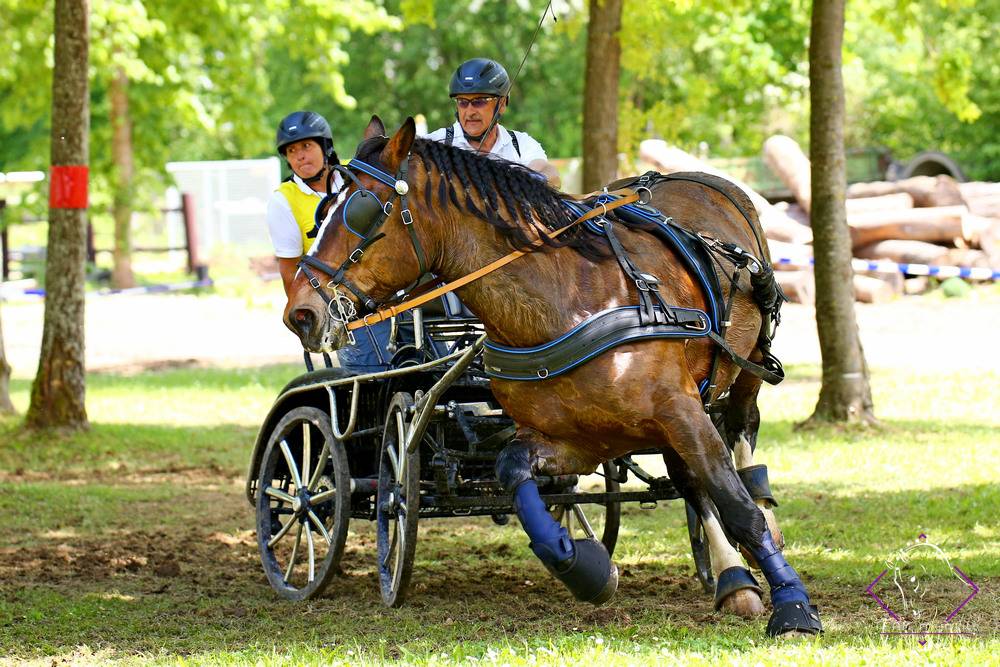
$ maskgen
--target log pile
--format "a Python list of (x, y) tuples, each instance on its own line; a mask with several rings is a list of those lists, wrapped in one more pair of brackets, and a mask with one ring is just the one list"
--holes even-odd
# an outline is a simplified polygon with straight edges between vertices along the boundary
[[(891, 182), (854, 183), (848, 187), (846, 206), (854, 257), (869, 260), (949, 266), (1000, 268), (1000, 183), (977, 182), (959, 183), (949, 176), (918, 176)], [(796, 202), (773, 205), (749, 187), (692, 156), (655, 139), (641, 143), (640, 157), (661, 172), (702, 171), (722, 176), (742, 187), (756, 207), (782, 287), (791, 300), (810, 303), (814, 296), (812, 269), (807, 267), (812, 256), (810, 169), (810, 161), (793, 139), (781, 135), (769, 138), (764, 145), (764, 160), (794, 196)], [(928, 287), (928, 279), (881, 272), (855, 275), (855, 297), (862, 302), (883, 302), (904, 293), (919, 293)], [(777, 262), (781, 257), (791, 261), (784, 263)]]

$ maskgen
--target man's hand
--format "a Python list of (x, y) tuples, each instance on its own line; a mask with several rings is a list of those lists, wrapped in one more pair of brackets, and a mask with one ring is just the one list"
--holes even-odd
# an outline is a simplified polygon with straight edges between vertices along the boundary
[(557, 189), (561, 187), (561, 178), (557, 169), (552, 164), (545, 160), (538, 159), (530, 162), (527, 166), (531, 169), (544, 175), (549, 184), (553, 187)]

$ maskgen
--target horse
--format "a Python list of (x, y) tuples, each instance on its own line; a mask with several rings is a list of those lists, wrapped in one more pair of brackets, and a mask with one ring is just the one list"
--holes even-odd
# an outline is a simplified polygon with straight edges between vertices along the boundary
[[(605, 461), (650, 448), (661, 451), (671, 480), (702, 519), (717, 581), (716, 606), (747, 618), (764, 614), (760, 588), (730, 539), (760, 568), (770, 588), (772, 611), (766, 631), (772, 636), (820, 633), (822, 626), (802, 580), (785, 559), (765, 516), (738, 474), (724, 432), (745, 465), (756, 441), (760, 418), (755, 402), (762, 380), (733, 359), (762, 360), (761, 334), (767, 323), (744, 280), (731, 284), (725, 340), (734, 355), (715, 355), (718, 342), (705, 337), (654, 338), (623, 343), (558, 376), (525, 381), (492, 377), (491, 390), (517, 428), (514, 440), (497, 456), (496, 475), (510, 495), (532, 551), (578, 600), (601, 604), (617, 589), (617, 571), (602, 544), (592, 539), (571, 540), (542, 503), (534, 476), (589, 474)], [(349, 166), (338, 166), (347, 183), (331, 204), (314, 244), (292, 282), (283, 320), (309, 351), (337, 349), (350, 341), (348, 321), (368, 314), (412, 287), (426, 271), (448, 281), (467, 275), (515, 249), (525, 251), (522, 257), (461, 287), (456, 294), (481, 321), (491, 343), (521, 349), (545, 345), (599, 313), (637, 303), (642, 286), (623, 272), (604, 238), (577, 225), (556, 237), (576, 216), (563, 204), (562, 197), (528, 169), (418, 137), (411, 117), (389, 138), (379, 117), (373, 116)], [(679, 225), (739, 247), (755, 249), (760, 266), (770, 262), (753, 206), (735, 186), (680, 179), (657, 182), (644, 194)], [(673, 250), (644, 230), (621, 228), (615, 236), (635, 265), (655, 269), (659, 294), (670, 303), (703, 311), (709, 307), (703, 292)], [(729, 393), (720, 429), (707, 414), (699, 386), (712, 374), (711, 399)]]

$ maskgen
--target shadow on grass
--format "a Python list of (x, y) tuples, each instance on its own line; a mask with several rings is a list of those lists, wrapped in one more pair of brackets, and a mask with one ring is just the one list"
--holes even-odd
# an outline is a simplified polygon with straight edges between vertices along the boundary
[(180, 427), (164, 425), (92, 423), (89, 431), (68, 436), (45, 432), (24, 432), (19, 418), (0, 420), (0, 471), (28, 477), (86, 477), (91, 473), (104, 477), (120, 471), (145, 471), (197, 467), (217, 468), (228, 474), (241, 473), (247, 464), (257, 432), (255, 427), (233, 425)]
[[(232, 390), (244, 389), (249, 383), (273, 387), (277, 391), (293, 378), (306, 371), (302, 364), (271, 364), (258, 367), (238, 368), (199, 367), (196, 360), (174, 362), (155, 362), (147, 366), (138, 364), (125, 370), (90, 371), (87, 375), (87, 391), (101, 391), (109, 389), (131, 391), (157, 391), (165, 389), (180, 389), (189, 388)], [(30, 392), (33, 380), (24, 378), (13, 378), (10, 384), (12, 392)]]

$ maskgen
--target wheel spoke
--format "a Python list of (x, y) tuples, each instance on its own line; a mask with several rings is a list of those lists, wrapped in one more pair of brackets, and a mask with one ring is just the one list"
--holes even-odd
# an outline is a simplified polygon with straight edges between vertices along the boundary
[(301, 476), (293, 458), (287, 442), (284, 439), (280, 441), (280, 446), (286, 462), (297, 490), (302, 488)]
[(280, 501), (291, 504), (294, 499), (292, 496), (280, 490), (273, 487), (269, 487), (264, 490), (265, 494)]
[(389, 458), (393, 471), (393, 477), (398, 482), (403, 482), (400, 478), (400, 466), (399, 459), (393, 444), (389, 443), (386, 448), (386, 452)]
[(284, 577), (284, 582), (287, 583), (290, 577), (297, 559), (298, 551), (301, 541), (303, 530), (303, 524), (299, 523), (299, 527), (288, 565)]
[(573, 512), (579, 524), (588, 538), (595, 539), (595, 534), (592, 527), (579, 504), (572, 505)]
[(324, 444), (321, 450), (320, 456), (317, 460), (317, 465), (308, 484), (308, 489), (310, 492), (315, 490), (322, 475), (326, 460), (329, 455), (330, 449), (330, 443), (324, 440)]
[(328, 545), (332, 545), (332, 540), (328, 532), (316, 514), (311, 510), (308, 511), (308, 516), (310, 520), (324, 538)]
[(302, 427), (303, 427), (302, 438), (303, 442), (302, 453), (302, 479), (308, 481), (312, 478), (310, 477), (311, 455), (311, 431), (309, 421), (304, 421)]
[(295, 522), (294, 518), (290, 518), (282, 527), (268, 542), (268, 547), (273, 548), (276, 543), (282, 539), (296, 522)]
[(387, 567), (390, 559), (395, 552), (396, 547), (397, 543), (397, 531), (393, 529), (390, 544), (382, 563), (383, 568)]
[(397, 533), (399, 534), (398, 547), (396, 554), (396, 566), (394, 572), (394, 580), (398, 577), (402, 569), (404, 556), (406, 549), (405, 518), (403, 515), (397, 515)]
[(304, 530), (307, 538), (308, 552), (308, 582), (311, 583), (315, 580), (315, 547), (312, 535), (312, 531), (308, 530)]
[(337, 489), (335, 488), (329, 490), (323, 491), (314, 495), (310, 498), (310, 504), (313, 506), (319, 505), (332, 499), (337, 495)]

